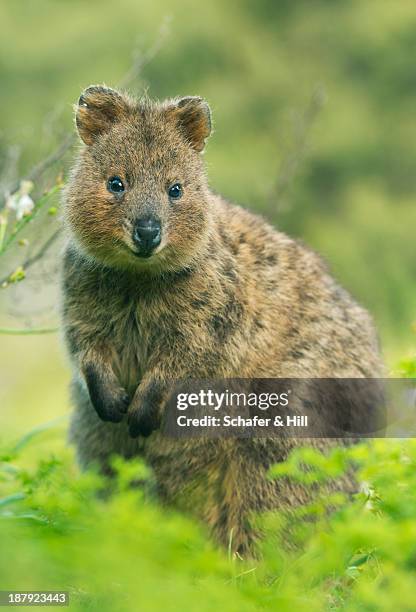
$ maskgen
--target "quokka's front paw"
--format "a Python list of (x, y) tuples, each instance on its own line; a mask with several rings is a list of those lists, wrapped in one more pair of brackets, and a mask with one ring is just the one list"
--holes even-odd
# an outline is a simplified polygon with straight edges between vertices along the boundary
[(157, 380), (151, 380), (139, 386), (128, 410), (128, 422), (130, 435), (134, 438), (139, 436), (148, 437), (152, 432), (160, 427), (161, 423), (161, 417), (166, 397), (166, 385)]
[(101, 402), (94, 405), (98, 415), (102, 420), (117, 423), (121, 422), (125, 415), (126, 414), (130, 399), (126, 392), (122, 388), (116, 393), (104, 395)]
[(84, 373), (91, 401), (98, 415), (103, 421), (107, 421), (115, 423), (119, 423), (126, 414), (130, 399), (125, 390), (119, 386), (111, 382), (104, 376), (100, 375), (94, 366), (89, 366), (85, 368)]
[(128, 415), (129, 434), (134, 438), (139, 436), (148, 437), (152, 432), (160, 427), (160, 422), (159, 407), (149, 402), (144, 402), (140, 407), (131, 409)]

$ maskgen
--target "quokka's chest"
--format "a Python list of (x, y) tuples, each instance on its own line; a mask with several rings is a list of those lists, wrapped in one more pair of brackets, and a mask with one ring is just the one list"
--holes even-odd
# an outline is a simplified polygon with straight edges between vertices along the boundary
[(163, 354), (174, 349), (174, 338), (181, 334), (179, 330), (181, 317), (175, 315), (175, 309), (164, 300), (134, 299), (124, 301), (117, 310), (108, 314), (109, 343), (111, 347), (113, 368), (121, 383), (127, 390), (136, 388), (145, 372), (162, 358)]

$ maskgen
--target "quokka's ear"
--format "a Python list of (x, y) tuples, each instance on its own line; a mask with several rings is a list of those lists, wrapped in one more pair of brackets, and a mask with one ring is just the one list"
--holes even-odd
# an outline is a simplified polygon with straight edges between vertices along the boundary
[(109, 130), (112, 124), (118, 121), (128, 114), (129, 110), (128, 100), (115, 90), (102, 86), (89, 86), (81, 95), (76, 106), (76, 124), (80, 137), (86, 145), (90, 145), (94, 142), (97, 136)]
[(203, 150), (205, 145), (205, 141), (209, 136), (212, 129), (211, 112), (208, 103), (203, 99), (199, 97), (184, 97), (173, 102), (169, 107), (169, 111), (176, 121), (179, 128), (193, 149), (199, 152)]

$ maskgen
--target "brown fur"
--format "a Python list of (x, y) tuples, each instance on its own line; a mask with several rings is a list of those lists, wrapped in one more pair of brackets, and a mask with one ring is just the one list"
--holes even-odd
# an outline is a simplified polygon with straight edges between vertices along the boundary
[[(187, 378), (266, 377), (357, 377), (381, 375), (381, 367), (371, 319), (331, 277), (318, 256), (247, 211), (229, 203), (209, 190), (200, 153), (211, 128), (209, 107), (198, 97), (159, 103), (146, 100), (138, 101), (103, 87), (91, 87), (81, 96), (76, 118), (79, 133), (87, 146), (82, 148), (68, 184), (65, 199), (65, 219), (68, 235), (63, 274), (63, 315), (66, 339), (74, 370), (72, 387), (75, 409), (70, 433), (83, 468), (98, 461), (106, 472), (110, 455), (118, 453), (125, 457), (144, 456), (154, 470), (161, 498), (197, 513), (209, 526), (217, 539), (226, 545), (232, 533), (234, 550), (251, 550), (254, 536), (249, 520), (252, 511), (289, 506), (307, 500), (307, 493), (300, 485), (269, 481), (265, 475), (269, 466), (285, 458), (289, 450), (301, 441), (272, 439), (174, 440), (159, 431), (170, 380)], [(157, 214), (162, 223), (162, 241), (152, 258), (143, 260), (133, 255), (132, 230), (136, 218), (148, 213)], [(114, 196), (105, 188), (109, 176), (120, 175), (127, 187), (123, 197)], [(174, 181), (183, 184), (183, 197), (172, 203), (165, 192)], [(324, 448), (327, 442), (315, 439), (312, 444)]]

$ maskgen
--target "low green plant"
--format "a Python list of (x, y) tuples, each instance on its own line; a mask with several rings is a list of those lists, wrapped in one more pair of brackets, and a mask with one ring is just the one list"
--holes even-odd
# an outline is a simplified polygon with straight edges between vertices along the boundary
[[(116, 476), (111, 494), (106, 493), (106, 482), (95, 472), (78, 473), (71, 452), (64, 447), (53, 455), (49, 455), (44, 427), (13, 445), (3, 446), (0, 454), (0, 589), (68, 590), (73, 610), (188, 610), (277, 610), (283, 611), (348, 610), (414, 610), (413, 600), (416, 563), (416, 440), (377, 440), (347, 448), (336, 448), (327, 458), (310, 449), (299, 449), (284, 463), (271, 470), (270, 478), (293, 478), (315, 485), (316, 495), (310, 504), (291, 513), (274, 512), (259, 518), (266, 535), (261, 546), (261, 560), (242, 560), (215, 548), (201, 526), (190, 518), (160, 506), (147, 491), (152, 488), (130, 486), (137, 481), (151, 483), (151, 472), (140, 462), (114, 461)], [(321, 486), (329, 479), (337, 477), (352, 466), (356, 467), (362, 490), (350, 500), (340, 494), (328, 495)], [(41, 458), (25, 467), (25, 458), (36, 440)]]

